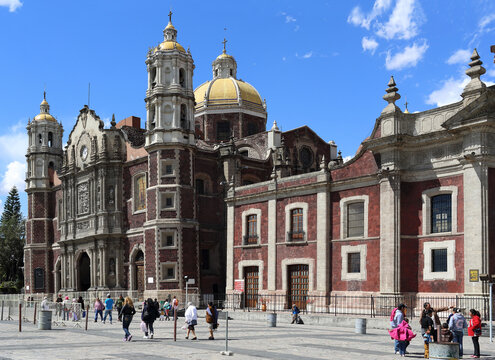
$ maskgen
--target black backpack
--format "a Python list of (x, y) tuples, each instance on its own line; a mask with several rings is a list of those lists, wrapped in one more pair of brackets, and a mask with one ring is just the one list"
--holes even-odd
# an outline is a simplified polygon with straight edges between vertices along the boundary
[(298, 316), (296, 320), (296, 323), (299, 324), (304, 324), (304, 323), (300, 316)]

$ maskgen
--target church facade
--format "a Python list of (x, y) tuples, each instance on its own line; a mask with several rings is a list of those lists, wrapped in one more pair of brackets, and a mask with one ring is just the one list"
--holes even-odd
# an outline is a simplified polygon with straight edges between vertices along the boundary
[(401, 96), (392, 77), (385, 94), (386, 106), (376, 121), (371, 136), (364, 140), (353, 158), (344, 163), (334, 142), (326, 142), (306, 125), (283, 133), (275, 122), (267, 126), (267, 103), (253, 86), (237, 77), (237, 61), (224, 50), (212, 63), (212, 79), (193, 89), (194, 62), (190, 52), (178, 44), (177, 31), (170, 21), (163, 32), (165, 40), (146, 55), (148, 82), (145, 98), (147, 116), (144, 130), (138, 118), (131, 116), (106, 128), (94, 110), (83, 106), (63, 148), (63, 126), (52, 116), (45, 96), (39, 113), (28, 125), (27, 175), (28, 213), (26, 225), (25, 272), (26, 293), (47, 293), (96, 290), (133, 290), (148, 298), (183, 294), (187, 279), (190, 291), (211, 296), (244, 292), (255, 307), (258, 296), (277, 295), (285, 298), (287, 306), (297, 298), (335, 294), (449, 294), (482, 295), (488, 291), (474, 275), (495, 272), (494, 198), (495, 194), (495, 90), (486, 86), (479, 78), (485, 71), (476, 50), (466, 73), (471, 79), (457, 103), (418, 113), (403, 112), (395, 103)]

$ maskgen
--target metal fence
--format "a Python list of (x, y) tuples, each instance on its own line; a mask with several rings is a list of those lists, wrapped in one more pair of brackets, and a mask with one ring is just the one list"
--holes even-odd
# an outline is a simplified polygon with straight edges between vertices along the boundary
[[(317, 296), (306, 295), (295, 298), (283, 295), (267, 295), (259, 294), (253, 295), (242, 293), (240, 294), (228, 294), (221, 307), (237, 310), (260, 311), (290, 311), (291, 306), (295, 303), (303, 313), (324, 313), (332, 315), (354, 315), (374, 317), (388, 317), (396, 306), (401, 303), (407, 304), (406, 315), (410, 318), (420, 317), (425, 302), (429, 302), (434, 309), (453, 307), (459, 308), (466, 314), (471, 309), (477, 309), (485, 320), (489, 315), (489, 297), (481, 296), (476, 297), (460, 296), (443, 297), (411, 295), (391, 296), (372, 295), (366, 296), (339, 295)], [(447, 316), (447, 311), (439, 315)]]

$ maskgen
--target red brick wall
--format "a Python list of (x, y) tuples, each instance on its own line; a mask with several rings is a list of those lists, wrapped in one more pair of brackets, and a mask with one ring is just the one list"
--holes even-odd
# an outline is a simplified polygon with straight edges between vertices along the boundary
[(242, 222), (246, 221), (242, 217), (242, 212), (246, 210), (255, 209), (261, 209), (261, 219), (256, 220), (261, 221), (261, 225), (260, 232), (261, 232), (260, 239), (260, 244), (266, 244), (268, 239), (267, 240), (268, 232), (267, 222), (268, 210), (268, 206), (267, 202), (261, 202), (263, 203), (258, 203), (240, 206), (235, 209), (235, 225), (234, 246), (242, 245), (243, 238), (242, 227)]
[[(156, 261), (155, 252), (155, 229), (149, 229), (145, 231), (145, 274), (146, 290), (156, 290), (156, 285), (158, 281), (157, 275), (155, 272), (155, 259)], [(147, 282), (148, 277), (154, 277), (154, 282), (151, 284)]]
[[(285, 209), (287, 205), (298, 202), (308, 203), (308, 207), (307, 222), (309, 228), (305, 229), (306, 233), (306, 238), (308, 241), (312, 240), (316, 240), (317, 234), (316, 221), (317, 223), (317, 194), (312, 194), (310, 195), (286, 198), (277, 201), (277, 243), (285, 243), (287, 235), (286, 232), (286, 226), (285, 222), (286, 218)], [(266, 222), (266, 226), (268, 226), (267, 219), (263, 221)]]
[(375, 174), (378, 170), (373, 154), (369, 151), (365, 151), (361, 156), (351, 163), (345, 164), (342, 168), (331, 170), (331, 179), (335, 181), (368, 175)]

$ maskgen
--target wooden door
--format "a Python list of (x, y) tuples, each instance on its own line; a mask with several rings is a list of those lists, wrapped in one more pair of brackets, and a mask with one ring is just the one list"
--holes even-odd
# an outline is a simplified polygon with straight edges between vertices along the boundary
[(289, 309), (295, 303), (300, 310), (306, 309), (307, 299), (309, 288), (309, 265), (291, 265), (288, 269), (288, 305)]
[(144, 275), (145, 277), (144, 270), (144, 263), (142, 262), (137, 262), (136, 265), (136, 290), (138, 290), (140, 292), (144, 292), (145, 288), (145, 282)]
[(253, 307), (253, 308), (257, 306), (258, 290), (258, 284), (259, 272), (257, 266), (248, 267), (244, 268), (245, 291), (245, 295), (246, 307)]

